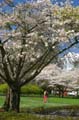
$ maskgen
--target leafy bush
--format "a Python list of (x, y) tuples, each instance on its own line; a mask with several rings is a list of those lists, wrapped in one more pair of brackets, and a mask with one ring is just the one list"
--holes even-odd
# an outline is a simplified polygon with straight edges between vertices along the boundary
[[(43, 93), (43, 89), (41, 88), (37, 85), (31, 84), (30, 84), (23, 86), (21, 89), (21, 93), (26, 94), (39, 94)], [(0, 84), (0, 93), (6, 93), (6, 92), (8, 89), (8, 85), (6, 84)]]
[(22, 93), (25, 94), (23, 93), (30, 94), (39, 94), (43, 93), (43, 89), (41, 88), (37, 85), (31, 84), (30, 84), (23, 86), (21, 89), (21, 93)]
[(6, 84), (0, 84), (0, 93), (5, 93), (8, 89), (8, 85)]

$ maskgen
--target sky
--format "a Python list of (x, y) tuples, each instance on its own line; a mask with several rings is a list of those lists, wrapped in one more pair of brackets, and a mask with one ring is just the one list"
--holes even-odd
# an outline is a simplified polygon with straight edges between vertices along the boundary
[[(79, 0), (67, 0), (69, 1), (71, 1), (72, 5), (75, 6), (79, 6)], [(66, 1), (66, 0), (51, 0), (51, 1), (60, 3), (61, 5), (61, 2), (65, 3)]]
[[(76, 6), (79, 6), (79, 0), (50, 0), (51, 2), (55, 4), (55, 3), (58, 3), (59, 5), (62, 5), (62, 2), (65, 3), (66, 1), (71, 1), (72, 5), (76, 7)], [(37, 0), (13, 0), (14, 1), (14, 4), (18, 4), (18, 3), (24, 3), (24, 2), (33, 2), (33, 1), (37, 1)], [(3, 10), (5, 12), (7, 11), (7, 12), (11, 12), (12, 10), (11, 7), (5, 7)], [(3, 1), (6, 1), (6, 0), (0, 0), (0, 3), (2, 3)], [(72, 2), (72, 1), (74, 1)], [(40, 0), (39, 1), (40, 1)], [(42, 1), (42, 0), (41, 0)]]
[[(26, 2), (35, 1), (37, 0), (13, 0), (13, 1), (17, 3), (21, 2), (19, 3), (23, 2), (28, 1)], [(73, 4), (75, 6), (79, 6), (79, 0), (70, 0), (68, 1), (73, 1), (72, 5)], [(54, 2), (52, 3), (58, 2), (59, 3), (67, 1), (65, 0), (50, 0)], [(2, 1), (4, 0), (0, 0), (0, 4)]]
[[(79, 0), (73, 0), (73, 3), (71, 3), (75, 6), (79, 6)], [(65, 2), (67, 0), (50, 0), (53, 1), (55, 4), (55, 2), (62, 3), (60, 2)], [(19, 2), (25, 1), (29, 1), (27, 2), (32, 1), (34, 0), (32, 0), (14, 0), (18, 3)], [(35, 0), (35, 1), (36, 1), (37, 0)], [(72, 0), (70, 0), (70, 1), (71, 1)]]
[[(79, 6), (79, 0), (50, 0), (52, 3), (58, 3), (60, 5), (62, 4), (62, 2), (65, 3), (66, 1), (71, 1), (72, 4), (73, 6)], [(15, 4), (18, 4), (18, 3), (24, 3), (24, 2), (33, 2), (33, 1), (37, 1), (37, 0), (13, 0)], [(6, 7), (3, 9), (5, 12), (8, 11), (9, 12), (11, 11), (11, 8), (10, 7)], [(2, 3), (4, 0), (0, 0), (0, 3)], [(6, 0), (5, 0), (6, 1)], [(41, 1), (42, 1), (42, 0)], [(73, 2), (72, 2), (73, 1)]]
[(76, 6), (79, 6), (79, 0), (74, 0), (73, 4)]
[[(72, 2), (72, 4), (75, 6), (79, 6), (79, 0), (73, 0), (73, 4)], [(50, 0), (53, 1), (55, 4), (55, 2), (62, 3), (60, 2), (65, 2), (67, 0)], [(18, 3), (19, 2), (26, 1), (30, 2), (28, 1), (34, 1), (32, 0), (14, 0)], [(71, 1), (72, 1), (72, 0), (69, 0)], [(36, 1), (37, 0), (35, 0), (35, 1)]]

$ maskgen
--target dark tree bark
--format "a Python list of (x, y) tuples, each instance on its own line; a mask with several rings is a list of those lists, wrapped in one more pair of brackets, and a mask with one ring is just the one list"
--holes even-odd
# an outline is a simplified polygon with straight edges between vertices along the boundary
[(59, 97), (61, 97), (61, 89), (59, 87)]
[(2, 108), (6, 111), (8, 111), (10, 107), (10, 90), (9, 88), (6, 92), (5, 99), (5, 101)]
[(17, 111), (15, 112), (20, 112), (20, 88), (17, 87), (13, 89), (9, 89), (9, 90), (6, 95), (5, 102), (3, 106), (4, 110), (9, 111), (7, 110)]
[(19, 112), (20, 102), (20, 88), (13, 88), (15, 89), (11, 89), (10, 94), (10, 109), (15, 111), (18, 112)]

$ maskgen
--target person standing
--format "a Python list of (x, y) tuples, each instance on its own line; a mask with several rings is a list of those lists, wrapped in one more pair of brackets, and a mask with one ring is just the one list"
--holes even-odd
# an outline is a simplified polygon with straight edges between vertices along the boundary
[(46, 89), (44, 92), (44, 103), (46, 103), (48, 98), (48, 93)]

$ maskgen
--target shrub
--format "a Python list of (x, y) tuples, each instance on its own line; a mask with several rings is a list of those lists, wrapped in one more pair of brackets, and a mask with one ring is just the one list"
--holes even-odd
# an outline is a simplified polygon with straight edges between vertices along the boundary
[[(23, 85), (25, 86), (21, 87), (21, 93), (24, 94), (42, 94), (43, 93), (43, 89), (41, 88), (37, 85), (31, 84), (27, 84), (29, 85)], [(0, 93), (2, 93), (3, 94), (4, 92), (5, 94), (8, 89), (8, 85), (6, 84), (0, 84)]]
[(23, 86), (21, 89), (21, 93), (22, 93), (25, 94), (23, 93), (28, 94), (39, 94), (43, 93), (43, 89), (41, 88), (37, 85), (31, 84), (30, 84)]

